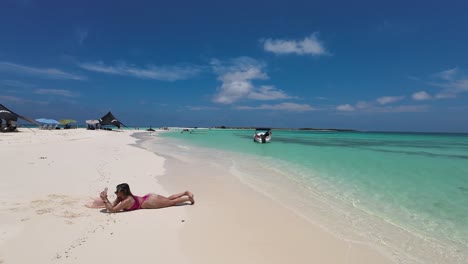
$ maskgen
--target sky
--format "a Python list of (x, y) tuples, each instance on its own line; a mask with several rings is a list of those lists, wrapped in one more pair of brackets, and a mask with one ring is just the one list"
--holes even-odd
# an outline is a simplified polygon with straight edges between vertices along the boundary
[(83, 124), (86, 119), (98, 119), (110, 111), (123, 123), (129, 126), (170, 126), (199, 127), (228, 126), (355, 129), (369, 131), (448, 132), (468, 132), (468, 1), (294, 1), (243, 1), (174, 0), (170, 1), (77, 1), (2, 0), (0, 4), (0, 103), (19, 114), (33, 118), (74, 119)]

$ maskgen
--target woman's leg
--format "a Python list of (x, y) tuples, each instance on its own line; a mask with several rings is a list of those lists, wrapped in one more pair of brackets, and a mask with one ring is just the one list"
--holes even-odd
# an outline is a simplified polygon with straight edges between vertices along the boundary
[(183, 196), (187, 196), (186, 195), (188, 196), (188, 191), (185, 191), (185, 192), (174, 194), (168, 197), (168, 199), (172, 200), (175, 199), (179, 198)]
[(146, 201), (142, 203), (141, 207), (145, 209), (156, 209), (168, 207), (188, 202), (194, 203), (193, 198), (187, 196), (183, 196), (178, 198), (172, 199), (159, 195), (154, 194), (156, 195), (151, 195)]
[(195, 203), (194, 199), (194, 195), (190, 191), (186, 191), (181, 193), (180, 193), (169, 196), (168, 199), (172, 200), (180, 198), (184, 196), (188, 196), (189, 197), (189, 201), (193, 204)]
[(154, 206), (155, 209), (163, 208), (168, 207), (174, 206), (178, 204), (181, 204), (186, 202), (191, 201), (190, 197), (181, 197), (173, 199), (169, 199), (165, 197), (159, 196), (156, 200)]

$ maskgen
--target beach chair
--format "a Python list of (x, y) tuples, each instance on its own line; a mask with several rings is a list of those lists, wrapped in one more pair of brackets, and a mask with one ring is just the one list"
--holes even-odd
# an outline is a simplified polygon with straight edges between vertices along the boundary
[(4, 125), (2, 124), (0, 128), (0, 132), (4, 133), (9, 132), (15, 132), (19, 131), (17, 129), (18, 126), (16, 121), (9, 121), (8, 123)]
[(16, 126), (11, 126), (7, 127), (8, 131), (6, 132), (17, 132), (18, 130), (17, 131), (17, 126), (15, 125)]

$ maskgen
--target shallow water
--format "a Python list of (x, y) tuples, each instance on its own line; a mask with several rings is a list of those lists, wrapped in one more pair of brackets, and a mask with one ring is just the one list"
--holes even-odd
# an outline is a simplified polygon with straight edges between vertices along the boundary
[(276, 199), (301, 215), (345, 239), (374, 246), (400, 263), (468, 263), (468, 135), (458, 134), (376, 133), (292, 131), (274, 130), (272, 142), (268, 144), (257, 144), (252, 141), (253, 130), (210, 130), (198, 129), (191, 133), (169, 132), (159, 135), (168, 139), (165, 151), (176, 148), (180, 155), (199, 155), (230, 168), (231, 172), (256, 189)]

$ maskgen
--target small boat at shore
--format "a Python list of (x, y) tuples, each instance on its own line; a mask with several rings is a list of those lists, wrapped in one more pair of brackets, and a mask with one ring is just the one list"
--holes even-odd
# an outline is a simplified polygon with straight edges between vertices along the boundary
[(255, 133), (254, 131), (253, 141), (259, 143), (269, 143), (271, 140), (272, 136), (272, 132), (270, 128), (256, 128)]

